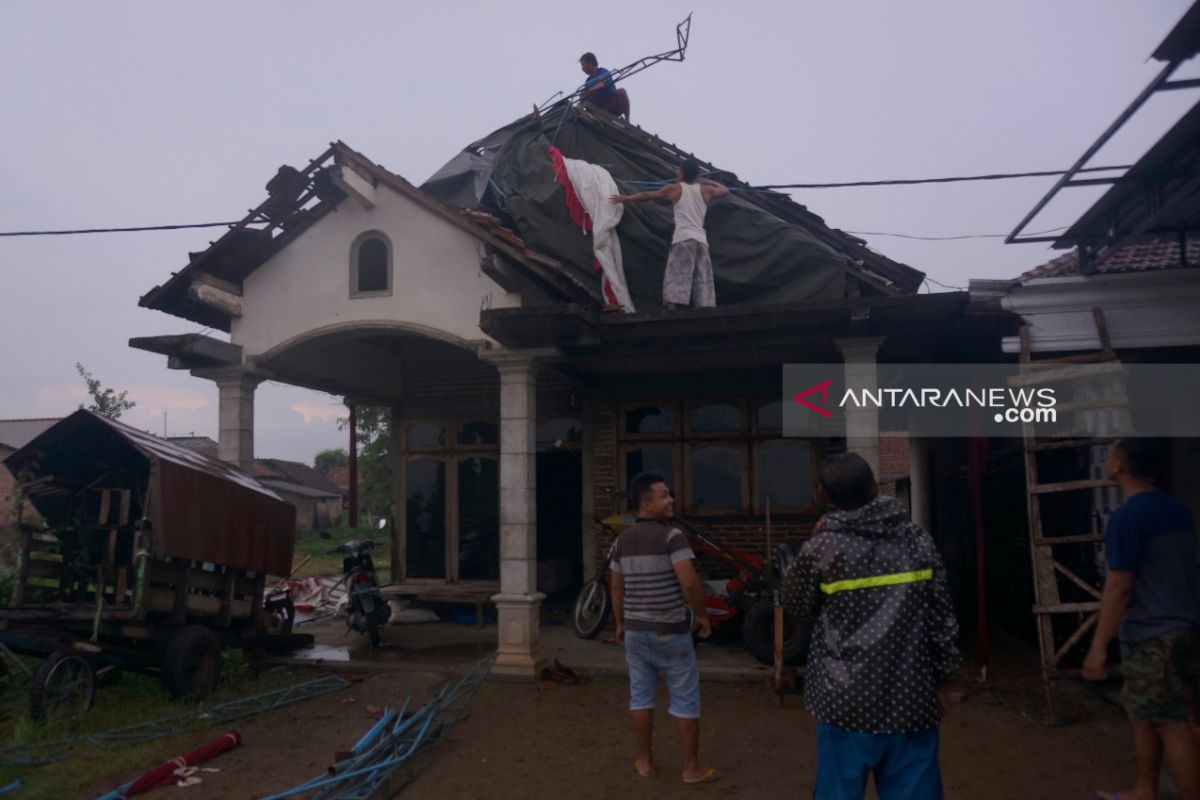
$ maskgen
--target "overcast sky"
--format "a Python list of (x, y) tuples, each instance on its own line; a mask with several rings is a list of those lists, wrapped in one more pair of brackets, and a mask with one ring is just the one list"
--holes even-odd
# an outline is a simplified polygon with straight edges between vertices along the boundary
[[(844, 0), (840, 2), (607, 2), (603, 3), (359, 2), (3, 2), (0, 9), (0, 230), (171, 224), (238, 219), (265, 198), (264, 184), (284, 162), (300, 166), (338, 138), (418, 184), (472, 140), (514, 119), (558, 90), (577, 86), (579, 53), (593, 49), (604, 66), (616, 67), (674, 46), (674, 25), (695, 11), (686, 61), (658, 65), (626, 82), (636, 123), (755, 184), (913, 177), (1067, 168), (1159, 71), (1149, 55), (1188, 6), (1187, 0)], [(0, 239), (0, 418), (62, 415), (76, 408), (84, 392), (73, 365), (80, 360), (107, 385), (127, 389), (139, 405), (125, 419), (139, 427), (178, 434), (216, 435), (216, 390), (212, 383), (165, 369), (165, 358), (127, 348), (129, 337), (198, 331), (199, 325), (137, 307), (137, 299), (220, 234), (218, 230)], [(1052, 178), (974, 184), (797, 192), (795, 198), (844, 230), (930, 235), (1007, 233), (1051, 185)], [(974, 278), (1013, 276), (1056, 255), (1039, 245), (1007, 246), (998, 239), (927, 243), (869, 234), (870, 246), (952, 287)], [(256, 454), (309, 461), (316, 450), (341, 444), (336, 397), (267, 383), (258, 390)], [(1177, 91), (1150, 105), (1096, 163), (1130, 163), (1196, 99)], [(1096, 195), (1077, 190), (1034, 223), (1034, 230), (1069, 224)]]

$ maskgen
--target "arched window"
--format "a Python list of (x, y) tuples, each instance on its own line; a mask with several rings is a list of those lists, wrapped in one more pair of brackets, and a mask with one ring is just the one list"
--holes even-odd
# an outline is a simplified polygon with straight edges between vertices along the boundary
[(390, 295), (392, 291), (392, 250), (390, 240), (380, 231), (369, 231), (359, 236), (352, 246), (350, 256), (350, 293), (352, 297), (367, 296), (383, 296)]

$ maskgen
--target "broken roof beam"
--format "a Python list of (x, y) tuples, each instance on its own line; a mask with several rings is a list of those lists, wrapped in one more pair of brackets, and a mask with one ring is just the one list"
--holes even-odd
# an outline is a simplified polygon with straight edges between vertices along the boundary
[(242, 292), (240, 287), (232, 283), (205, 272), (201, 272), (194, 276), (188, 291), (188, 296), (197, 302), (207, 306), (229, 317), (242, 317)]

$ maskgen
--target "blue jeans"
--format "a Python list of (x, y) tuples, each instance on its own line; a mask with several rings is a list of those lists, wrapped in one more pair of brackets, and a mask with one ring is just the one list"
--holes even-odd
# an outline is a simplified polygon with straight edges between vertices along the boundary
[(669, 696), (669, 713), (675, 717), (685, 719), (698, 719), (700, 715), (699, 674), (694, 644), (690, 633), (662, 634), (651, 631), (627, 631), (624, 635), (624, 646), (630, 681), (630, 711), (652, 710), (655, 706), (658, 673), (663, 673)]
[(943, 790), (938, 758), (938, 731), (936, 727), (914, 733), (902, 734), (878, 734), (850, 731), (822, 723), (817, 724), (817, 760), (815, 800), (863, 800), (869, 774), (874, 773), (876, 787), (880, 800), (943, 800)]

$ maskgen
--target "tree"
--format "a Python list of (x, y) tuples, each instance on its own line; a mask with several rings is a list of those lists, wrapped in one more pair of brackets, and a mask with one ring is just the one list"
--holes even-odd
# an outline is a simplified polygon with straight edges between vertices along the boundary
[[(358, 406), (357, 410), (358, 471), (360, 519), (368, 520), (373, 516), (389, 516), (392, 502), (391, 411), (389, 407)], [(338, 423), (339, 429), (345, 430), (349, 423), (348, 418), (341, 418)]]
[(318, 452), (315, 456), (313, 465), (315, 469), (323, 475), (328, 476), (334, 469), (346, 466), (348, 461), (348, 455), (346, 450), (341, 448), (329, 448)]
[[(81, 363), (77, 362), (75, 366), (78, 372), (85, 382), (87, 389), (92, 401), (91, 405), (86, 406), (87, 410), (113, 420), (119, 419), (125, 412), (131, 409), (136, 405), (134, 401), (127, 399), (127, 390), (118, 392), (111, 388), (104, 388), (98, 379), (84, 367)], [(84, 404), (80, 404), (80, 408), (85, 408)]]

